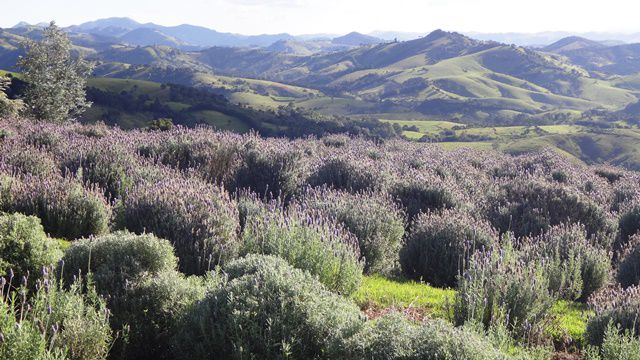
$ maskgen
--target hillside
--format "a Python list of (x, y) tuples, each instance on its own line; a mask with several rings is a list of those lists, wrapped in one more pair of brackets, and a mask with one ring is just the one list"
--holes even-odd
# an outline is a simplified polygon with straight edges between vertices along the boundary
[[(476, 40), (460, 34), (438, 30), (415, 40), (357, 46), (337, 43), (370, 39), (354, 32), (341, 40), (311, 39), (303, 41), (283, 39), (263, 48), (217, 46), (200, 50), (172, 35), (171, 31), (151, 24), (139, 24), (126, 19), (112, 19), (73, 27), (70, 36), (76, 43), (75, 50), (97, 62), (96, 76), (126, 78), (209, 88), (230, 98), (233, 102), (273, 108), (293, 102), (297, 106), (332, 115), (380, 116), (391, 113), (393, 119), (426, 116), (478, 124), (522, 124), (572, 122), (596, 111), (599, 117), (612, 117), (604, 113), (616, 114), (638, 101), (640, 84), (635, 77), (640, 70), (635, 45), (607, 46), (579, 37), (566, 38), (540, 51), (488, 41)], [(19, 53), (18, 44), (26, 37), (38, 37), (39, 27), (4, 30), (0, 35), (0, 68), (12, 70)], [(198, 33), (201, 29), (182, 25), (181, 31)], [(124, 45), (124, 40), (133, 44), (156, 43), (165, 45), (144, 46)], [(604, 76), (610, 72), (626, 76), (622, 77)], [(137, 43), (137, 39), (147, 36), (145, 40)]]
[(333, 44), (353, 46), (371, 45), (378, 44), (384, 42), (384, 40), (371, 36), (362, 34), (357, 32), (352, 32), (346, 35), (332, 39)]
[(586, 49), (599, 49), (607, 46), (599, 42), (576, 36), (570, 36), (557, 41), (552, 44), (542, 48), (543, 51), (556, 53), (560, 54), (571, 51)]
[(637, 97), (629, 89), (618, 88), (610, 81), (591, 78), (588, 72), (559, 58), (524, 48), (474, 40), (459, 34), (436, 31), (424, 38), (405, 42), (365, 46), (352, 50), (332, 54), (293, 58), (258, 50), (237, 50), (211, 49), (201, 53), (199, 59), (217, 71), (237, 76), (253, 76), (260, 74), (272, 80), (297, 84), (307, 87), (321, 89), (327, 93), (350, 96), (372, 102), (388, 101), (415, 109), (425, 114), (473, 119), (482, 119), (482, 112), (491, 114), (500, 121), (511, 121), (520, 114), (527, 116), (559, 110), (572, 111), (583, 111), (600, 108), (612, 110), (619, 109), (637, 101)]
[(572, 62), (592, 72), (601, 73), (608, 75), (630, 75), (640, 72), (640, 44), (627, 44), (608, 47), (578, 49), (564, 52), (563, 55), (567, 57)]

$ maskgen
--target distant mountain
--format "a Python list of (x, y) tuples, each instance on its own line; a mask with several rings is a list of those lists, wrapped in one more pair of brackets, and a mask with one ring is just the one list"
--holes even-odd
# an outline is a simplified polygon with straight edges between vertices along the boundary
[(551, 52), (561, 54), (566, 52), (571, 51), (586, 49), (597, 49), (606, 47), (607, 46), (599, 42), (576, 36), (570, 36), (562, 39), (550, 45), (543, 48), (542, 50), (547, 52)]
[(562, 52), (567, 57), (574, 63), (590, 71), (613, 75), (630, 75), (640, 72), (640, 44), (628, 44), (608, 47), (585, 48)]
[[(279, 40), (291, 40), (295, 38), (288, 34), (260, 35), (250, 36), (219, 32), (203, 27), (185, 24), (177, 26), (164, 26), (151, 23), (142, 24), (128, 18), (109, 18), (89, 22), (67, 28), (70, 32), (81, 32), (120, 38), (127, 36), (126, 40), (130, 43), (142, 46), (167, 45), (182, 47), (188, 46), (193, 47), (232, 46), (268, 46)], [(151, 30), (157, 30), (154, 34)]]
[(181, 48), (187, 45), (185, 42), (169, 35), (167, 35), (158, 30), (149, 28), (138, 28), (127, 33), (118, 38), (122, 43), (131, 45), (140, 46), (158, 45), (159, 46), (168, 46), (176, 48)]
[(467, 32), (465, 34), (471, 37), (482, 40), (491, 40), (508, 44), (514, 44), (522, 46), (532, 46), (543, 47), (568, 37), (577, 36), (597, 41), (616, 41), (626, 43), (631, 43), (640, 42), (640, 33), (605, 33), (593, 32), (581, 33), (559, 32), (520, 33), (491, 33)]
[(384, 42), (384, 40), (371, 36), (362, 34), (357, 32), (352, 32), (346, 35), (332, 39), (332, 43), (340, 45), (356, 46), (367, 45), (371, 45), (378, 44)]

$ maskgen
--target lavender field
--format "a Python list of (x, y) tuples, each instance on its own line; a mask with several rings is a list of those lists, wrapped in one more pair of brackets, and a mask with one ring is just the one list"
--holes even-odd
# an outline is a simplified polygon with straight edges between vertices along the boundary
[[(125, 131), (103, 125), (51, 124), (7, 117), (0, 124), (0, 359), (548, 359), (552, 358), (633, 359), (640, 358), (640, 232), (640, 173), (607, 166), (586, 166), (550, 151), (517, 156), (470, 149), (447, 151), (436, 145), (396, 140), (377, 142), (341, 135), (293, 140), (218, 132), (209, 128)], [(352, 299), (365, 280), (379, 277), (400, 283), (414, 279), (420, 286), (454, 290), (437, 315), (412, 316), (401, 306), (369, 313)], [(584, 308), (586, 327), (578, 337), (567, 332), (551, 309), (560, 302)]]

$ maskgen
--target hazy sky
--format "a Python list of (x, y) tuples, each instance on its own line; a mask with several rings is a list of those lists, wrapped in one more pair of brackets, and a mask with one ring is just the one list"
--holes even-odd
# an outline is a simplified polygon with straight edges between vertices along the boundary
[(351, 31), (370, 32), (376, 30), (391, 30), (413, 32), (428, 32), (437, 28), (459, 31), (498, 32), (539, 32), (543, 31), (600, 32), (640, 32), (640, 1), (633, 0), (383, 0), (108, 0), (0, 0), (12, 3), (0, 16), (0, 27), (9, 27), (20, 21), (34, 23), (53, 20), (64, 26), (101, 18), (117, 16), (129, 17), (142, 22), (153, 22), (164, 25), (175, 25), (186, 23), (204, 26), (222, 31), (250, 34), (287, 32), (294, 34), (321, 33), (345, 33)]

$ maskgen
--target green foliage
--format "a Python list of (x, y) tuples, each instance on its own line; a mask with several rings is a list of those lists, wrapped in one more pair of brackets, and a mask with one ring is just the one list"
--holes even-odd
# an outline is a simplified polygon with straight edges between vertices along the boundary
[(236, 256), (239, 245), (237, 238), (238, 224), (238, 212), (236, 204), (223, 189), (194, 179), (188, 180), (176, 177), (156, 183), (141, 182), (124, 200), (118, 210), (118, 227), (138, 233), (150, 232), (159, 237), (167, 239), (172, 243), (180, 260), (179, 265), (181, 271), (188, 274), (202, 274), (207, 270)]
[(497, 241), (497, 234), (487, 223), (473, 219), (471, 215), (453, 211), (444, 211), (440, 213), (430, 213), (418, 215), (400, 253), (400, 261), (404, 274), (413, 279), (422, 280), (437, 286), (455, 286), (458, 276), (464, 272), (468, 265), (469, 259), (476, 250), (491, 249)]
[(44, 278), (39, 280), (36, 286), (37, 290), (33, 296), (27, 299), (26, 288), (11, 289), (11, 283), (7, 284), (3, 282), (0, 291), (0, 359), (22, 360), (61, 359), (70, 360), (106, 360), (112, 341), (112, 332), (109, 326), (109, 313), (103, 300), (90, 288), (84, 289), (79, 281), (72, 284), (69, 290), (65, 290), (46, 272)]
[(168, 118), (158, 118), (149, 123), (149, 128), (150, 130), (161, 131), (167, 131), (173, 129), (174, 125), (172, 119)]
[(594, 240), (587, 239), (586, 230), (580, 225), (561, 225), (552, 227), (542, 235), (526, 240), (520, 245), (522, 254), (528, 261), (535, 261), (543, 264), (544, 272), (549, 284), (549, 291), (558, 297), (565, 299), (586, 301), (591, 294), (607, 285), (610, 278), (611, 266), (609, 253), (596, 244)]
[(584, 360), (640, 360), (640, 340), (628, 331), (625, 331), (611, 324), (609, 324), (606, 329), (603, 342), (600, 347), (588, 347), (585, 353)]
[(44, 267), (49, 267), (53, 265), (61, 258), (62, 254), (56, 241), (47, 237), (38, 218), (25, 216), (20, 214), (2, 214), (0, 217), (0, 276), (6, 276), (11, 268), (18, 278), (22, 276), (35, 276), (39, 274)]
[(517, 337), (526, 339), (537, 336), (542, 333), (544, 324), (554, 300), (548, 290), (548, 281), (540, 264), (522, 261), (512, 249), (507, 245), (504, 249), (487, 252), (477, 252), (472, 258), (468, 269), (459, 280), (454, 307), (454, 314), (455, 322), (460, 325), (470, 321), (483, 324), (487, 328), (494, 325), (505, 326), (508, 331)]
[(28, 40), (23, 45), (26, 50), (25, 56), (19, 60), (18, 65), (21, 69), (24, 80), (29, 84), (25, 97), (29, 113), (37, 119), (60, 123), (80, 115), (91, 105), (85, 98), (85, 88), (86, 78), (91, 74), (93, 65), (79, 58), (73, 59), (71, 51), (72, 45), (66, 33), (52, 22), (43, 32), (42, 39), (38, 41)]
[(356, 333), (362, 324), (359, 310), (352, 302), (330, 292), (310, 274), (291, 267), (283, 259), (253, 255), (230, 263), (225, 269), (229, 275), (228, 282), (209, 292), (206, 298), (198, 304), (185, 320), (174, 342), (177, 357), (183, 359), (208, 359), (223, 354), (235, 359), (248, 358), (272, 359), (293, 358), (339, 358), (335, 355), (342, 349), (346, 339)]
[(43, 179), (35, 177), (28, 176), (19, 178), (4, 178), (2, 209), (7, 212), (15, 212), (39, 217), (46, 232), (55, 237), (71, 239), (103, 234), (108, 231), (109, 223), (111, 216), (111, 208), (98, 189), (86, 189), (78, 182), (71, 178), (53, 177)]
[(122, 299), (121, 305), (114, 314), (114, 321), (117, 327), (125, 327), (128, 331), (127, 341), (124, 345), (124, 359), (172, 359), (171, 352), (171, 340), (177, 336), (179, 322), (196, 302), (204, 298), (206, 290), (215, 288), (221, 279), (209, 275), (206, 279), (197, 276), (187, 277), (175, 271), (164, 271), (155, 276), (146, 275), (133, 282)]
[(358, 334), (352, 337), (345, 347), (344, 359), (380, 359), (405, 359), (409, 360), (430, 359), (508, 359), (508, 355), (495, 348), (486, 338), (468, 329), (455, 327), (441, 320), (427, 320), (419, 324), (410, 321), (398, 314), (390, 314), (374, 321), (368, 322)]
[(388, 279), (378, 275), (364, 277), (361, 286), (352, 296), (352, 297), (360, 307), (372, 307), (378, 309), (396, 308), (403, 309), (412, 309), (414, 308), (427, 313), (432, 317), (443, 318), (448, 318), (447, 309), (447, 305), (454, 297), (455, 291), (451, 289), (443, 289), (430, 286), (427, 284), (411, 281), (397, 280)]
[(5, 92), (11, 83), (10, 79), (0, 74), (0, 117), (10, 117), (17, 116), (24, 108), (24, 104), (21, 100), (17, 100), (9, 99), (5, 93)]
[(307, 271), (316, 276), (328, 289), (343, 294), (352, 294), (358, 287), (362, 278), (363, 264), (359, 259), (360, 255), (356, 239), (331, 219), (316, 216), (303, 212), (300, 207), (291, 207), (287, 210), (281, 209), (278, 204), (272, 203), (266, 208), (248, 219), (243, 232), (243, 241), (242, 254), (249, 254), (253, 253), (278, 256), (289, 262), (293, 267)]
[(115, 298), (123, 294), (128, 282), (132, 282), (144, 275), (152, 275), (171, 270), (175, 270), (178, 264), (171, 245), (167, 240), (159, 239), (150, 234), (137, 235), (126, 232), (117, 232), (112, 234), (94, 238), (77, 240), (66, 250), (63, 258), (64, 262), (63, 274), (68, 283), (79, 274), (86, 274), (91, 273), (97, 290), (101, 295), (108, 295)]
[(365, 265), (364, 269), (366, 273), (383, 273), (392, 270), (397, 264), (399, 250), (401, 246), (404, 233), (404, 223), (403, 214), (389, 197), (379, 193), (363, 193), (353, 194), (342, 192), (326, 190), (312, 190), (307, 193), (302, 201), (305, 209), (316, 211), (325, 216), (335, 219), (344, 225), (346, 229), (355, 235), (358, 240), (361, 255)]

